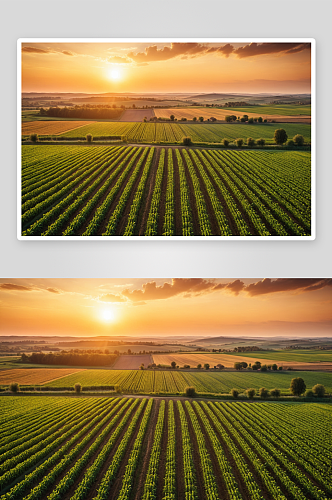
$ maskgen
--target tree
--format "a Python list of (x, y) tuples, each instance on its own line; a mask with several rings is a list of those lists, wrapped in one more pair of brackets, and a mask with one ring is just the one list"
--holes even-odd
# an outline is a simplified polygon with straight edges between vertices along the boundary
[(258, 122), (260, 123), (264, 122), (263, 121), (262, 117), (258, 117)]
[(320, 398), (324, 397), (325, 393), (325, 386), (321, 384), (316, 384), (312, 389), (313, 392), (315, 396), (320, 397)]
[(225, 368), (224, 365), (220, 364), (218, 364), (217, 363), (216, 368), (221, 370)]
[(254, 123), (254, 119), (252, 117), (248, 119), (248, 123), (253, 124)]
[(266, 123), (267, 123), (267, 119), (264, 119), (263, 122)]
[(296, 377), (291, 380), (290, 389), (291, 393), (296, 396), (299, 396), (304, 393), (306, 389), (306, 385), (304, 381), (301, 377)]
[(210, 366), (209, 363), (205, 363), (204, 365), (204, 369), (207, 370), (209, 370)]
[(225, 116), (225, 121), (227, 122), (231, 122), (232, 121), (232, 117), (230, 115), (226, 115), (228, 116)]
[(293, 147), (295, 145), (293, 140), (292, 139), (287, 141), (287, 146), (289, 147)]
[(293, 137), (293, 139), (294, 143), (298, 146), (303, 146), (304, 144), (304, 139), (303, 135), (298, 134)]
[(253, 366), (255, 366), (256, 364), (258, 370), (259, 369), (261, 368), (261, 362), (257, 361), (256, 360)]
[(281, 391), (279, 389), (275, 388), (276, 389), (272, 389), (270, 392), (270, 396), (274, 398), (279, 398), (280, 396)]
[(34, 133), (30, 134), (30, 141), (35, 143), (36, 142), (38, 141), (38, 134)]
[(279, 368), (278, 367), (277, 364), (273, 363), (275, 364), (272, 364), (272, 370), (275, 371)]
[(143, 362), (140, 366), (140, 370), (144, 370), (145, 369), (144, 364)]
[(233, 388), (234, 389), (231, 389), (230, 393), (234, 399), (237, 399), (239, 394), (239, 391), (237, 389)]
[(223, 146), (228, 147), (229, 143), (229, 140), (225, 138), (224, 138), (222, 142)]
[(90, 143), (93, 141), (93, 138), (91, 134), (87, 134), (86, 137), (86, 141)]
[(243, 117), (239, 120), (243, 123), (246, 122), (245, 118)]
[(204, 118), (203, 117), (199, 117), (199, 121), (202, 122), (204, 121)]
[(248, 114), (247, 116), (246, 114), (242, 116), (244, 117), (241, 118), (243, 118), (245, 122), (249, 120)]
[(265, 139), (261, 138), (259, 139), (257, 139), (256, 144), (259, 146), (264, 146), (265, 144)]
[(192, 140), (191, 137), (183, 137), (182, 140), (182, 144), (186, 146), (190, 146), (192, 144)]
[(80, 394), (82, 390), (82, 387), (80, 383), (75, 383), (74, 388), (75, 392), (78, 394)]
[(189, 386), (185, 388), (185, 395), (188, 397), (194, 397), (196, 396), (196, 392), (195, 387), (191, 386)]
[(283, 370), (283, 367), (281, 366), (279, 366), (278, 370), (281, 371)]
[(267, 399), (269, 395), (269, 391), (265, 388), (263, 387), (259, 389), (259, 396), (263, 399)]
[(267, 365), (265, 364), (263, 365), (262, 365), (260, 369), (262, 373), (263, 372), (266, 372), (267, 370)]
[(15, 393), (20, 392), (20, 388), (18, 383), (16, 382), (11, 382), (9, 386), (9, 390), (13, 393)]
[(256, 393), (256, 390), (254, 388), (250, 388), (246, 390), (247, 397), (250, 399), (253, 399)]
[(239, 138), (235, 140), (235, 142), (238, 147), (242, 147), (243, 143), (244, 142), (242, 138)]
[(171, 366), (174, 370), (176, 367), (176, 362), (174, 361), (171, 362)]
[(248, 366), (248, 364), (246, 362), (242, 361), (241, 364), (241, 368), (242, 368), (246, 369)]
[(282, 145), (287, 141), (288, 137), (288, 136), (285, 130), (283, 129), (276, 129), (274, 133), (274, 140), (277, 145)]
[(170, 116), (171, 121), (174, 121), (175, 117), (173, 114), (171, 115)]
[(305, 397), (308, 398), (313, 398), (314, 396), (314, 394), (312, 390), (307, 390), (305, 393)]
[(258, 368), (259, 368), (257, 364), (256, 363), (252, 365), (252, 369), (254, 370), (258, 370)]
[(248, 139), (247, 137), (247, 144), (250, 148), (251, 147), (255, 145), (255, 140), (253, 138), (249, 137)]
[(202, 367), (201, 363), (200, 365), (199, 363), (197, 366), (197, 369), (201, 369)]
[(197, 117), (193, 117), (193, 121), (197, 121)]
[(242, 367), (241, 362), (235, 362), (234, 364), (234, 368), (237, 370), (241, 370)]
[(185, 364), (183, 368), (186, 369), (190, 369), (190, 365), (186, 364)]

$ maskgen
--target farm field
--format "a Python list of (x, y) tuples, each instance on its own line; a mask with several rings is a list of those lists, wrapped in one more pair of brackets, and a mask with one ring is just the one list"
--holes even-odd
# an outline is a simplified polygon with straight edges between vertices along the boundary
[(32, 369), (25, 369), (17, 368), (19, 369), (0, 370), (0, 385), (7, 385), (13, 382), (17, 382), (23, 385), (40, 385), (68, 375), (76, 373), (80, 371), (80, 369), (69, 369), (65, 368), (61, 369), (52, 369), (54, 368), (46, 369)]
[[(320, 363), (317, 359), (315, 363), (309, 355), (305, 360), (298, 359), (295, 357), (292, 359), (286, 359), (281, 356), (276, 358), (267, 356), (271, 353), (268, 350), (264, 355), (256, 356), (256, 353), (250, 353), (229, 354), (225, 353), (217, 354), (204, 353), (200, 354), (193, 353), (181, 354), (156, 354), (152, 356), (155, 364), (170, 365), (173, 360), (180, 366), (186, 364), (194, 368), (199, 364), (209, 363), (212, 367), (219, 363), (223, 365), (227, 368), (233, 368), (235, 362), (239, 362), (244, 361), (248, 363), (254, 363), (257, 359), (263, 364), (272, 364), (278, 361), (278, 365), (285, 367), (293, 367), (302, 370), (319, 369)], [(329, 357), (324, 364), (322, 362), (321, 369), (332, 370), (332, 362)]]
[[(225, 120), (225, 117), (231, 115), (241, 116), (246, 113), (249, 117), (256, 118), (262, 117), (264, 119), (273, 120), (276, 122), (284, 122), (311, 123), (310, 110), (309, 106), (309, 113), (303, 114), (296, 115), (293, 111), (288, 116), (287, 112), (287, 108), (281, 108), (279, 114), (279, 109), (272, 107), (259, 107), (251, 106), (246, 108), (205, 108), (197, 108), (193, 107), (181, 108), (155, 109), (155, 114), (157, 117), (168, 118), (172, 115), (178, 120), (182, 118), (187, 118), (187, 120), (192, 120), (195, 116), (197, 119), (201, 116), (206, 120), (212, 117), (216, 118), (218, 120)], [(290, 109), (295, 111), (295, 107)]]
[(192, 236), (251, 236), (308, 236), (311, 231), (311, 161), (310, 152), (287, 151), (260, 151), (202, 150), (170, 148), (94, 146), (89, 147), (57, 145), (53, 146), (22, 146), (22, 235), (27, 236), (171, 236), (175, 235)]
[(257, 389), (264, 386), (268, 389), (280, 388), (285, 394), (289, 394), (290, 380), (296, 376), (303, 377), (307, 387), (311, 389), (317, 382), (325, 385), (327, 392), (332, 392), (332, 373), (307, 371), (257, 372), (250, 371), (240, 372), (210, 372), (203, 370), (198, 372), (179, 370), (152, 371), (148, 370), (117, 370), (95, 369), (86, 369), (79, 372), (63, 377), (48, 383), (40, 384), (55, 387), (73, 387), (75, 383), (79, 383), (83, 386), (114, 385), (119, 385), (123, 391), (130, 393), (167, 393), (171, 394), (182, 393), (187, 386), (195, 386), (198, 393), (228, 393), (234, 387), (242, 391), (250, 387)]
[(146, 367), (153, 362), (151, 356), (149, 355), (134, 355), (136, 356), (128, 355), (120, 355), (122, 356), (118, 356), (115, 362), (112, 367), (112, 369), (139, 369), (142, 364)]
[[(262, 358), (268, 358), (275, 361), (290, 361), (310, 363), (332, 363), (332, 350), (307, 349), (302, 350), (292, 350), (270, 351), (261, 351), (255, 352), (255, 358), (259, 360)], [(252, 353), (246, 352), (244, 353), (232, 353), (232, 356), (252, 357)], [(228, 355), (227, 353), (224, 355)]]
[(253, 106), (243, 107), (229, 108), (230, 110), (239, 111), (247, 114), (247, 112), (259, 113), (263, 113), (266, 115), (294, 116), (301, 116), (301, 115), (311, 117), (311, 105), (266, 105), (264, 106)]
[(155, 116), (154, 111), (153, 109), (128, 109), (123, 112), (119, 119), (120, 123), (121, 121), (134, 122), (141, 122), (143, 121), (146, 116), (147, 120)]
[(37, 133), (41, 135), (57, 135), (71, 131), (76, 130), (80, 127), (95, 123), (92, 121), (66, 121), (58, 120), (56, 121), (47, 121), (25, 122), (22, 123), (22, 135), (28, 135), (31, 133)]
[(28, 398), (9, 397), (4, 399), (1, 431), (0, 500), (44, 499), (53, 500), (57, 498), (106, 500), (151, 499), (249, 500), (326, 499), (332, 495), (331, 466), (332, 407), (326, 404), (310, 403), (228, 403), (128, 398), (79, 398), (47, 397), (47, 408), (40, 405), (40, 398)]
[[(245, 139), (251, 137), (255, 139), (262, 138), (266, 139), (266, 144), (274, 144), (274, 130), (280, 126), (274, 123), (256, 124), (243, 124), (239, 123), (231, 124), (204, 124), (156, 123), (146, 123), (104, 122), (99, 121), (88, 125), (84, 125), (72, 131), (62, 133), (58, 135), (69, 137), (80, 137), (84, 138), (89, 133), (96, 137), (114, 135), (126, 135), (129, 141), (137, 143), (166, 142), (176, 143), (181, 142), (184, 136), (190, 136), (194, 142), (205, 143), (215, 143), (221, 142), (225, 138), (232, 140), (240, 137)], [(297, 134), (302, 134), (306, 142), (311, 143), (311, 126), (308, 124), (287, 123), (282, 126), (286, 131), (289, 138), (293, 138)]]

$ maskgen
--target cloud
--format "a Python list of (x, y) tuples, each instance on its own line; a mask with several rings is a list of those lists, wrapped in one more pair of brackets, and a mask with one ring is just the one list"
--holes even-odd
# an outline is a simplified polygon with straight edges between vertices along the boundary
[(108, 62), (112, 63), (123, 64), (132, 63), (132, 59), (131, 61), (128, 57), (118, 56), (111, 56), (108, 58)]
[(270, 54), (279, 54), (277, 53), (290, 54), (300, 52), (304, 50), (310, 49), (311, 45), (310, 43), (264, 43), (260, 44), (252, 43), (233, 50), (233, 54), (240, 58), (250, 57), (263, 55)]
[(44, 49), (36, 47), (27, 46), (23, 46), (22, 49), (22, 53), (39, 54), (43, 54), (41, 55), (48, 54), (61, 54), (69, 56), (73, 56), (75, 55), (73, 52), (65, 50), (61, 51), (48, 48)]
[(126, 289), (122, 291), (122, 295), (126, 297), (135, 304), (143, 301), (167, 299), (173, 297), (181, 295), (186, 298), (219, 291), (223, 291), (237, 296), (242, 292), (246, 293), (251, 297), (280, 292), (308, 292), (317, 290), (328, 286), (332, 286), (332, 279), (312, 278), (291, 278), (273, 279), (268, 278), (246, 285), (242, 280), (238, 279), (225, 283), (216, 283), (215, 280), (210, 280), (199, 278), (174, 278), (171, 283), (167, 282), (159, 286), (153, 281), (143, 284), (141, 289), (131, 290)]
[(190, 42), (186, 43), (171, 43), (171, 46), (165, 46), (162, 48), (158, 49), (157, 45), (150, 46), (145, 48), (145, 52), (136, 53), (130, 52), (126, 55), (136, 63), (145, 63), (159, 61), (163, 61), (171, 59), (180, 56), (193, 57), (213, 51), (213, 52), (218, 48), (210, 47), (209, 46), (197, 43)]
[(55, 288), (50, 287), (45, 290), (51, 293), (60, 294), (61, 294), (61, 291), (60, 290)]
[(121, 295), (117, 295), (110, 293), (109, 293), (101, 295), (98, 299), (99, 301), (108, 302), (126, 302), (126, 300), (125, 298), (120, 296)]
[(12, 283), (3, 283), (1, 284), (0, 285), (0, 289), (4, 290), (15, 291), (21, 291), (28, 292), (33, 291), (36, 289), (34, 288), (21, 285), (17, 285)]
[(328, 286), (332, 286), (332, 279), (310, 278), (283, 278), (272, 280), (266, 277), (265, 279), (249, 285), (245, 287), (245, 291), (251, 296), (254, 296), (272, 293), (296, 291), (307, 292), (317, 290)]
[(127, 289), (122, 292), (122, 294), (133, 302), (151, 300), (165, 299), (182, 294), (187, 294), (198, 295), (204, 292), (212, 291), (216, 286), (215, 282), (199, 278), (174, 278), (171, 283), (167, 282), (160, 286), (157, 286), (156, 282), (154, 281), (143, 284), (141, 289), (130, 291)]

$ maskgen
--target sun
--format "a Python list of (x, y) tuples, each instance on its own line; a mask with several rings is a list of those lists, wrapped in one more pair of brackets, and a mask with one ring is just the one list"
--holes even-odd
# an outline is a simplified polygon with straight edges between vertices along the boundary
[(117, 81), (121, 79), (121, 73), (119, 69), (113, 68), (111, 70), (110, 68), (109, 75), (110, 79), (114, 80), (112, 81)]
[(102, 309), (100, 313), (100, 318), (103, 322), (108, 323), (114, 322), (116, 318), (116, 316), (114, 310), (110, 308), (104, 308), (106, 309)]

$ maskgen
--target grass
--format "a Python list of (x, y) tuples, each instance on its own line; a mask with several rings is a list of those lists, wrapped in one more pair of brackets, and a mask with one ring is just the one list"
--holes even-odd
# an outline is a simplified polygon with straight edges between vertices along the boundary
[[(289, 350), (271, 351), (269, 350), (265, 351), (261, 351), (234, 353), (229, 353), (229, 354), (243, 357), (254, 357), (260, 359), (269, 359), (279, 361), (292, 361), (313, 363), (324, 362), (332, 362), (332, 350), (321, 351), (312, 349), (314, 350)], [(227, 355), (228, 353), (223, 353)]]
[(233, 108), (229, 108), (230, 114), (236, 114), (232, 112), (234, 111), (246, 113), (256, 113), (264, 115), (270, 115), (293, 116), (297, 116), (301, 115), (306, 116), (311, 116), (311, 105), (298, 105), (300, 106), (292, 105), (266, 105), (268, 106), (263, 105), (261, 106), (253, 106)]

